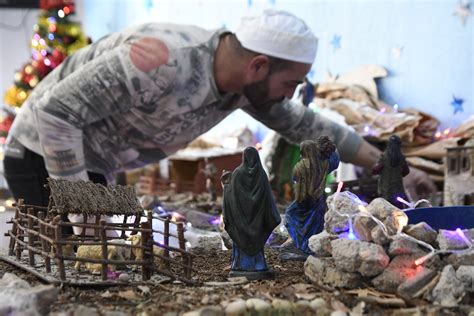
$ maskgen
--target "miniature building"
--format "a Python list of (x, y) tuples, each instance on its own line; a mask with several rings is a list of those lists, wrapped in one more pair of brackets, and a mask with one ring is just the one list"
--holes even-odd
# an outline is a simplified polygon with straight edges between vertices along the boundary
[[(73, 285), (97, 284), (108, 285), (121, 284), (120, 279), (110, 279), (108, 273), (118, 266), (132, 265), (141, 269), (141, 278), (136, 277), (126, 282), (128, 285), (141, 283), (151, 279), (153, 275), (157, 274), (188, 283), (195, 283), (191, 280), (192, 262), (192, 255), (185, 251), (184, 225), (160, 218), (150, 212), (145, 213), (138, 200), (132, 186), (105, 186), (84, 181), (72, 182), (61, 180), (48, 179), (51, 194), (48, 208), (22, 204), (21, 200), (17, 203), (15, 217), (11, 220), (12, 228), (7, 235), (11, 237), (8, 255), (0, 255), (0, 259), (17, 266), (37, 276), (50, 283), (65, 283)], [(65, 214), (80, 214), (85, 219), (81, 223), (62, 222), (60, 216)], [(80, 271), (82, 263), (96, 267), (101, 277), (85, 275)], [(81, 235), (63, 236), (63, 227), (82, 227)], [(102, 217), (114, 215), (123, 216), (123, 223), (108, 223)], [(153, 219), (164, 221), (164, 232), (154, 230), (152, 224)], [(179, 240), (179, 248), (170, 247), (169, 242), (170, 235)], [(159, 243), (153, 240), (153, 233), (163, 234), (163, 242)], [(82, 255), (87, 249), (94, 249), (95, 256)], [(170, 233), (170, 225), (177, 225), (177, 235)], [(119, 232), (117, 237), (106, 237), (110, 231)], [(134, 258), (122, 257), (122, 253), (133, 254)], [(135, 235), (137, 242), (125, 242)], [(70, 269), (70, 263), (76, 263), (76, 270)], [(140, 223), (142, 219), (146, 214), (146, 221)], [(92, 236), (87, 234), (92, 231)], [(77, 252), (73, 251), (77, 246)]]
[(474, 139), (472, 139), (463, 146), (448, 148), (447, 149), (444, 189), (444, 206), (467, 205), (474, 205)]
[(222, 195), (222, 187), (220, 183), (220, 178), (223, 170), (230, 171), (234, 170), (242, 162), (242, 149), (237, 149), (227, 150), (223, 148), (212, 148), (205, 150), (189, 150), (177, 153), (169, 157), (171, 168), (171, 182), (175, 184), (177, 192), (190, 191), (196, 193), (206, 192), (206, 177), (203, 171), (206, 165), (205, 158), (208, 158), (208, 163), (213, 163), (217, 170), (215, 182), (216, 186), (215, 188), (217, 195)]

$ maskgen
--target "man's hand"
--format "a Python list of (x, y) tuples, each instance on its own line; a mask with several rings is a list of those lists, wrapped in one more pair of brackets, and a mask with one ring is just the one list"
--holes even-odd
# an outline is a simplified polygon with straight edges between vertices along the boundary
[(414, 167), (410, 167), (410, 173), (405, 177), (403, 179), (404, 186), (407, 193), (411, 198), (415, 202), (420, 199), (426, 198), (437, 191), (437, 189), (433, 181), (429, 177), (427, 173)]

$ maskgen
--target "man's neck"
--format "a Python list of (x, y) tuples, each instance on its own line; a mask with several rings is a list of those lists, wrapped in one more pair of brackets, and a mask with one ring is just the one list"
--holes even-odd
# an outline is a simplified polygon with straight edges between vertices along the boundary
[(241, 62), (238, 58), (233, 58), (228, 36), (224, 35), (219, 39), (219, 43), (214, 56), (213, 71), (215, 82), (220, 93), (241, 93), (242, 91), (241, 76), (240, 67), (242, 67)]

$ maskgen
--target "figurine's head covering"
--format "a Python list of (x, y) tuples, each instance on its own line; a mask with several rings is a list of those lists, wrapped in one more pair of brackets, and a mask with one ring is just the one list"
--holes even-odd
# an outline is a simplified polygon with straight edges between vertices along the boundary
[(276, 10), (266, 10), (260, 15), (243, 17), (235, 33), (236, 37), (244, 48), (259, 53), (286, 60), (308, 64), (312, 64), (315, 60), (318, 43), (318, 39), (313, 33), (303, 20), (288, 12)]

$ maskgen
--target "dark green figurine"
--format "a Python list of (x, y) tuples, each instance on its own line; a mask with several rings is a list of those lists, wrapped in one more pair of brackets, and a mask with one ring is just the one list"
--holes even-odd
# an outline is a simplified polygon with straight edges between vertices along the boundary
[(272, 278), (274, 274), (267, 266), (264, 254), (264, 246), (272, 231), (281, 221), (268, 180), (267, 176), (261, 164), (258, 152), (254, 147), (248, 147), (244, 150), (242, 162), (231, 174), (228, 172), (224, 173), (221, 179), (224, 191), (223, 202), (223, 210), (225, 229), (233, 241), (232, 254), (232, 263), (230, 276), (244, 276), (251, 280)]
[(383, 153), (378, 162), (373, 168), (373, 175), (379, 175), (377, 192), (379, 196), (385, 199), (399, 208), (406, 208), (405, 204), (400, 202), (397, 198), (401, 198), (405, 200), (408, 200), (403, 184), (403, 177), (409, 174), (409, 168), (405, 158), (401, 151), (401, 141), (400, 137), (396, 135), (392, 135), (389, 139), (386, 149)]

